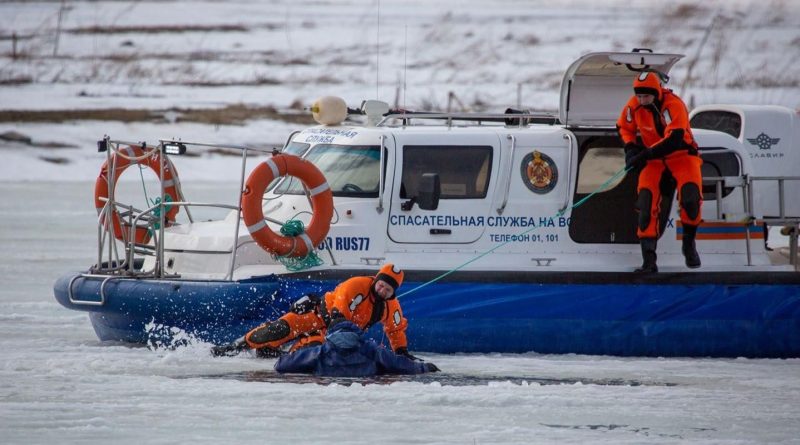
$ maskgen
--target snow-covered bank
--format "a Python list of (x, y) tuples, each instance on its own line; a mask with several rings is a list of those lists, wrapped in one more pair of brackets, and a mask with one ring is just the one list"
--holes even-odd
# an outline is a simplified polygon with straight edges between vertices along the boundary
[[(240, 145), (263, 148), (275, 147), (280, 148), (294, 127), (284, 122), (274, 121), (253, 121), (241, 126), (216, 126), (185, 123), (174, 125), (170, 124), (82, 121), (71, 124), (29, 123), (12, 125), (9, 130), (31, 137), (32, 144), (0, 140), (0, 152), (6, 160), (0, 164), (0, 181), (40, 181), (45, 180), (78, 181), (92, 180), (98, 176), (101, 166), (106, 159), (105, 153), (97, 153), (96, 142), (107, 135), (115, 139), (133, 142), (145, 141), (149, 144), (157, 143), (159, 139), (181, 139), (185, 141)], [(232, 155), (226, 156), (195, 149), (199, 157), (182, 156), (176, 157), (175, 162), (182, 180), (238, 181), (241, 168), (241, 157)], [(127, 173), (122, 176), (122, 180), (131, 179), (138, 180), (138, 174)], [(54, 148), (38, 146), (56, 143), (67, 147)], [(0, 136), (4, 126), (0, 123)]]
[[(482, 109), (501, 112), (507, 105), (554, 111), (558, 104), (558, 91), (564, 70), (585, 52), (647, 47), (688, 56), (673, 69), (671, 84), (690, 104), (725, 103), (777, 104), (795, 108), (800, 105), (800, 75), (796, 63), (800, 49), (800, 10), (794, 1), (718, 0), (702, 4), (615, 0), (550, 2), (538, 1), (385, 1), (376, 2), (206, 2), (202, 1), (142, 2), (12, 2), (0, 4), (0, 110), (208, 109), (236, 104), (277, 107), (307, 106), (317, 97), (334, 94), (356, 107), (362, 99), (375, 98), (412, 109), (439, 110)], [(0, 134), (15, 130), (39, 142), (53, 142), (78, 148), (44, 150), (0, 140), (0, 151), (7, 155), (0, 177), (7, 180), (39, 180), (30, 173), (33, 166), (51, 179), (87, 179), (96, 175), (90, 167), (94, 142), (106, 134), (120, 140), (151, 141), (162, 138), (279, 146), (297, 125), (254, 120), (242, 126), (95, 122), (83, 120), (46, 124), (9, 120), (0, 122)], [(213, 167), (200, 166), (189, 169), (210, 180), (227, 180)]]

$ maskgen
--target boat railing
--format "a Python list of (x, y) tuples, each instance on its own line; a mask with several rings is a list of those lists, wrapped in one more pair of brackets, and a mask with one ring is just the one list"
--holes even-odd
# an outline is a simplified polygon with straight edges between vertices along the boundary
[[(716, 208), (716, 220), (704, 219), (707, 221), (728, 222), (732, 220), (741, 222), (745, 229), (745, 235), (747, 259), (747, 266), (752, 265), (752, 261), (750, 244), (751, 236), (750, 231), (756, 220), (754, 212), (754, 184), (758, 182), (776, 182), (778, 187), (778, 216), (760, 216), (766, 225), (783, 226), (785, 234), (789, 236), (789, 262), (797, 271), (798, 267), (798, 235), (800, 235), (800, 217), (787, 215), (785, 185), (789, 181), (800, 181), (800, 176), (759, 176), (744, 175), (740, 176), (703, 177), (703, 184), (714, 184), (715, 188)], [(724, 188), (739, 188), (742, 192), (742, 213), (726, 213), (723, 208), (723, 192)]]
[(413, 126), (415, 120), (441, 121), (445, 121), (446, 127), (451, 128), (457, 122), (473, 122), (480, 126), (486, 123), (502, 123), (507, 126), (514, 127), (526, 127), (530, 124), (536, 124), (557, 125), (559, 121), (558, 117), (549, 113), (446, 113), (415, 112), (407, 111), (409, 112), (394, 113), (385, 115), (376, 126), (383, 127), (393, 126), (394, 122), (400, 121), (402, 127)]
[[(190, 223), (194, 221), (190, 207), (210, 207), (237, 211), (237, 221), (233, 229), (233, 246), (227, 250), (199, 250), (193, 253), (218, 254), (229, 254), (229, 265), (225, 279), (232, 279), (236, 258), (241, 217), (241, 202), (248, 156), (251, 152), (269, 154), (275, 151), (244, 146), (225, 144), (211, 144), (162, 139), (158, 144), (136, 157), (122, 152), (121, 147), (129, 146), (148, 147), (145, 143), (113, 140), (106, 136), (98, 145), (98, 149), (107, 153), (108, 178), (109, 186), (108, 198), (99, 199), (104, 203), (98, 218), (98, 241), (97, 262), (84, 277), (93, 278), (112, 275), (132, 277), (165, 278), (178, 278), (178, 276), (165, 274), (164, 253), (171, 250), (165, 247), (164, 238), (167, 210), (173, 206), (184, 208)], [(164, 172), (168, 162), (168, 156), (183, 155), (190, 146), (241, 150), (241, 169), (235, 205), (218, 203), (192, 202), (185, 199), (175, 172), (177, 200), (173, 202), (158, 198), (152, 207), (142, 210), (115, 200), (113, 184), (116, 180), (116, 162), (119, 157), (138, 163), (151, 156), (159, 156), (160, 167), (159, 171), (160, 197), (164, 197), (165, 187)], [(138, 266), (137, 256), (155, 256), (154, 266), (147, 271)], [(119, 215), (120, 229), (129, 231), (117, 238), (113, 221), (114, 215)], [(137, 242), (137, 230), (147, 230), (150, 238), (146, 243)], [(123, 239), (124, 253), (120, 252), (116, 239)]]

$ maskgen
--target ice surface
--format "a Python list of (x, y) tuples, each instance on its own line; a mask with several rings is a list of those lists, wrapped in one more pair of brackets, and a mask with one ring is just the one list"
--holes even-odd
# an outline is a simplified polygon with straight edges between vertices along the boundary
[[(59, 443), (105, 444), (174, 443), (577, 443), (797, 443), (800, 421), (795, 405), (800, 397), (800, 360), (756, 360), (619, 358), (566, 355), (421, 355), (443, 369), (442, 374), (377, 380), (283, 378), (270, 371), (274, 361), (248, 357), (211, 358), (206, 344), (196, 343), (172, 350), (139, 348), (98, 342), (85, 314), (64, 309), (53, 300), (51, 285), (59, 274), (85, 268), (93, 262), (95, 213), (91, 203), (92, 183), (84, 182), (0, 183), (0, 243), (3, 247), (0, 270), (4, 277), (0, 297), (0, 435), (4, 444)], [(193, 184), (199, 199), (213, 200), (221, 197), (217, 183)]]

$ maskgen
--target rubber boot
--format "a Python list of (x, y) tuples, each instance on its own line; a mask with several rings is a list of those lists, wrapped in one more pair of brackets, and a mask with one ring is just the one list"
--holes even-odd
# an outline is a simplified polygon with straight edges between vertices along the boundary
[(642, 251), (643, 263), (641, 267), (634, 270), (635, 273), (652, 273), (659, 272), (656, 263), (657, 257), (656, 253), (657, 239), (653, 238), (645, 238), (640, 240), (641, 249)]
[(685, 258), (685, 263), (687, 267), (693, 269), (701, 267), (701, 261), (698, 253), (696, 249), (695, 240), (698, 227), (693, 225), (683, 225), (682, 252)]

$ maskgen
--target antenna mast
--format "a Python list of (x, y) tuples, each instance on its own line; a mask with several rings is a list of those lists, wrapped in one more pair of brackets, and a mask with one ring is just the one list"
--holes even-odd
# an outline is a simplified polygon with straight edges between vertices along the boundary
[(408, 34), (408, 27), (406, 23), (405, 27), (405, 31), (404, 54), (404, 62), (403, 85), (403, 109), (405, 110), (407, 109), (406, 105), (407, 91), (407, 56)]
[(377, 5), (377, 23), (376, 46), (376, 94), (375, 99), (379, 99), (379, 70), (380, 48), (380, 0), (378, 0)]

